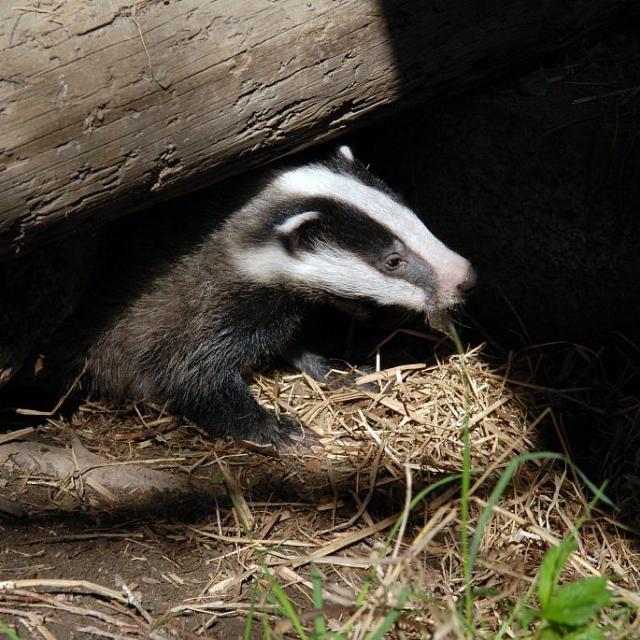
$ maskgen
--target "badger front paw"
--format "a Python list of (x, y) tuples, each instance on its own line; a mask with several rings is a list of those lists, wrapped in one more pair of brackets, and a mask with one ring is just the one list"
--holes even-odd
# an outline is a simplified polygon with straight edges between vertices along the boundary
[[(205, 404), (199, 399), (185, 395), (171, 405), (173, 411), (187, 416), (219, 437), (230, 437), (236, 440), (245, 440), (261, 445), (270, 445), (282, 451), (296, 447), (308, 448), (317, 443), (317, 437), (311, 430), (303, 428), (297, 420), (287, 415), (277, 416), (257, 403), (243, 379), (237, 372), (226, 379), (224, 385), (213, 390)], [(194, 405), (198, 410), (193, 410)]]
[(286, 451), (295, 448), (299, 448), (308, 450), (313, 446), (319, 444), (319, 440), (317, 434), (308, 428), (303, 428), (301, 424), (295, 419), (287, 415), (276, 416), (268, 413), (255, 430), (251, 437), (245, 438), (262, 445), (270, 445), (279, 451)]

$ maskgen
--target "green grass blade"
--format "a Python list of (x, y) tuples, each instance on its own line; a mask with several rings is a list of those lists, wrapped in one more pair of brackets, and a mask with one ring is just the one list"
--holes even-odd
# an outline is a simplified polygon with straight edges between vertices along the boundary
[(505, 633), (510, 630), (512, 624), (524, 609), (524, 608), (531, 597), (537, 583), (533, 582), (525, 593), (521, 595), (509, 615), (499, 628), (493, 640), (501, 640)]
[(320, 639), (325, 638), (327, 629), (326, 628), (326, 622), (323, 613), (323, 600), (321, 576), (316, 565), (312, 563), (311, 566), (312, 596), (313, 608), (319, 614), (314, 617), (314, 632), (315, 638)]
[(449, 331), (461, 360), (466, 389), (464, 396), (463, 441), (463, 460), (461, 490), (461, 548), (463, 563), (464, 597), (464, 612), (467, 634), (473, 633), (473, 597), (472, 584), (473, 562), (470, 562), (468, 525), (469, 521), (469, 499), (471, 472), (470, 416), (470, 401), (471, 381), (464, 358), (464, 349), (459, 335), (453, 323), (449, 323)]
[(397, 604), (385, 617), (374, 631), (365, 636), (365, 640), (382, 640), (387, 633), (394, 625), (401, 613), (401, 610), (405, 603), (412, 594), (412, 590), (406, 590), (401, 593)]
[(390, 631), (400, 615), (400, 609), (394, 609), (387, 614), (387, 615), (377, 628), (368, 636), (367, 635), (366, 640), (381, 640), (385, 636), (388, 631)]
[(0, 631), (5, 634), (8, 639), (9, 640), (20, 640), (20, 637), (10, 628), (4, 623), (0, 620)]
[(243, 634), (243, 640), (251, 640), (252, 634), (254, 617), (255, 597), (255, 593), (252, 593), (251, 597), (250, 606), (247, 618), (244, 625)]
[(464, 401), (465, 407), (463, 425), (463, 464), (461, 488), (461, 547), (463, 562), (464, 594), (464, 604), (466, 625), (469, 632), (473, 627), (473, 604), (472, 581), (472, 566), (469, 562), (469, 533), (468, 529), (469, 517), (469, 497), (471, 474), (470, 439), (469, 422), (469, 401), (466, 393)]
[[(412, 499), (409, 506), (409, 510), (411, 511), (423, 501), (429, 494), (438, 489), (462, 478), (462, 474), (453, 474), (435, 482), (420, 490)], [(394, 540), (401, 526), (402, 519), (401, 515), (393, 526), (385, 541), (384, 548), (386, 550)]]
[[(412, 499), (409, 506), (409, 512), (414, 509), (431, 493), (436, 490), (453, 482), (461, 479), (462, 474), (453, 474), (437, 481), (420, 490)], [(375, 576), (375, 571), (371, 570), (369, 576), (360, 590), (356, 599), (356, 606), (362, 606), (370, 589), (372, 581)], [(402, 516), (400, 516), (391, 529), (384, 543), (381, 555), (382, 558), (395, 538), (401, 526), (402, 520)]]
[(487, 501), (487, 505), (481, 514), (479, 519), (471, 542), (468, 559), (468, 565), (467, 572), (472, 573), (484, 529), (491, 515), (494, 508), (509, 484), (517, 468), (522, 462), (545, 459), (549, 459), (564, 460), (564, 455), (552, 452), (534, 452), (520, 455), (510, 461), (498, 480)]
[(262, 616), (263, 639), (264, 640), (272, 640), (272, 636), (270, 627), (269, 626), (268, 617), (265, 615)]
[(284, 616), (290, 621), (302, 640), (309, 640), (295, 607), (282, 588), (277, 582), (273, 581), (271, 587)]
[(601, 489), (594, 484), (563, 454), (545, 451), (522, 454), (511, 460), (501, 475), (487, 501), (487, 505), (479, 518), (471, 544), (469, 557), (470, 569), (472, 571), (481, 541), (483, 531), (490, 517), (493, 510), (509, 483), (519, 465), (524, 462), (539, 460), (555, 460), (562, 461), (573, 469), (594, 495), (594, 500), (604, 501), (607, 505), (614, 506)]
[(599, 487), (591, 482), (587, 476), (574, 464), (563, 456), (563, 459), (580, 478), (594, 495), (594, 499), (590, 503), (594, 504), (599, 501), (607, 505), (608, 506), (617, 510), (618, 508), (606, 495), (603, 491), (603, 489), (606, 484), (601, 487)]

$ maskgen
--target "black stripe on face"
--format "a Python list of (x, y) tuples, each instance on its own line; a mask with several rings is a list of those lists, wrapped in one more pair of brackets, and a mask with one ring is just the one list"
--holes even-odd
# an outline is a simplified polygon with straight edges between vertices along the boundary
[[(280, 204), (274, 203), (267, 216), (269, 232), (264, 228), (264, 240), (272, 239), (275, 228), (291, 217), (304, 212), (313, 211), (319, 213), (319, 217), (304, 223), (300, 228), (293, 232), (295, 237), (286, 236), (281, 238), (282, 243), (287, 251), (294, 254), (303, 251), (313, 251), (316, 246), (320, 251), (322, 243), (340, 248), (355, 254), (366, 263), (387, 276), (404, 280), (425, 291), (425, 298), (433, 297), (437, 288), (437, 281), (430, 265), (408, 248), (386, 227), (380, 224), (359, 209), (339, 201), (324, 197), (314, 197), (291, 201), (283, 200)], [(395, 269), (389, 269), (388, 258), (396, 254), (401, 260)]]
[(300, 250), (311, 250), (315, 244), (320, 242), (356, 253), (363, 258), (382, 255), (398, 243), (394, 236), (387, 228), (373, 220), (361, 211), (344, 203), (325, 197), (309, 197), (292, 201), (283, 199), (272, 203), (265, 216), (265, 226), (253, 232), (251, 240), (257, 242), (268, 241), (272, 239), (277, 227), (296, 215), (311, 211), (320, 213), (318, 218), (306, 222), (293, 233), (297, 236), (292, 244)]

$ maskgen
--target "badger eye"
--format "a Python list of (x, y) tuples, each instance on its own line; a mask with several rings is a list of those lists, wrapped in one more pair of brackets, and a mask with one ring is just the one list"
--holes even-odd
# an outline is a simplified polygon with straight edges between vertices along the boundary
[(385, 268), (392, 271), (398, 268), (402, 264), (403, 260), (399, 254), (394, 253), (386, 257), (385, 262)]

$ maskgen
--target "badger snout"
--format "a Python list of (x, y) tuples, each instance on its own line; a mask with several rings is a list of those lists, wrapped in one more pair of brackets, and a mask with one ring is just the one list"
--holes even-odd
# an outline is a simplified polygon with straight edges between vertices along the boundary
[(477, 282), (477, 274), (468, 261), (457, 254), (452, 254), (456, 257), (448, 262), (447, 266), (441, 270), (441, 274), (438, 280), (437, 295), (435, 300), (428, 301), (425, 318), (425, 322), (433, 329), (446, 332), (450, 319), (448, 311), (452, 307), (464, 301), (465, 296), (473, 290)]
[(451, 259), (439, 269), (439, 278), (438, 276), (439, 289), (437, 297), (441, 307), (445, 308), (463, 302), (465, 298), (475, 287), (477, 283), (477, 274), (469, 262), (464, 258), (455, 254), (455, 259)]
[(457, 284), (456, 288), (462, 295), (466, 295), (470, 293), (475, 287), (477, 283), (477, 273), (470, 264), (469, 266), (463, 280)]

